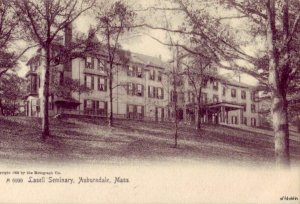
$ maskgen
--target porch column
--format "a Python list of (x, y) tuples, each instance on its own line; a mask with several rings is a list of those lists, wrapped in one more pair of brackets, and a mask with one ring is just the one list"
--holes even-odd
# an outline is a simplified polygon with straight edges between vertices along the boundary
[(184, 105), (183, 110), (183, 121), (186, 125), (187, 120), (186, 116), (187, 118), (187, 114), (186, 111), (187, 113), (186, 108), (187, 108), (186, 105)]
[(243, 109), (240, 109), (240, 125), (244, 124), (243, 123)]
[(225, 113), (226, 111), (226, 124), (228, 124), (228, 112), (230, 111), (226, 110)]

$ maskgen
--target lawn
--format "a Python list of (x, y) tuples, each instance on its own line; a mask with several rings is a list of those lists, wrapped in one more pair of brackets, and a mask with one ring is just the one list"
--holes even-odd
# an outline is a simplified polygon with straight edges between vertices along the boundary
[[(0, 160), (4, 162), (27, 163), (33, 162), (36, 163), (76, 163), (80, 162), (87, 163), (95, 163), (128, 164), (136, 162), (160, 162), (169, 161), (180, 162), (184, 161), (191, 162), (203, 162), (201, 161), (246, 164), (272, 164), (274, 160), (273, 139), (271, 136), (249, 132), (221, 126), (205, 125), (199, 132), (191, 127), (180, 126), (179, 133), (178, 148), (173, 148), (174, 140), (174, 126), (170, 123), (162, 123), (118, 120), (112, 129), (107, 128), (104, 121), (92, 119), (76, 119), (72, 118), (64, 119), (51, 119), (51, 137), (44, 142), (40, 139), (41, 125), (41, 120), (37, 118), (17, 117), (0, 117)], [(291, 154), (293, 163), (300, 164), (300, 143), (295, 141), (291, 141)]]

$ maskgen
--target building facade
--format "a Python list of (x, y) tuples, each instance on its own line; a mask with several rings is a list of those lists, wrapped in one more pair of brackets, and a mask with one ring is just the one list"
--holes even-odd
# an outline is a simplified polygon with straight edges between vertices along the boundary
[[(119, 60), (114, 64), (113, 75), (113, 114), (115, 118), (122, 118), (142, 120), (163, 121), (173, 120), (175, 116), (173, 109), (174, 101), (172, 84), (168, 74), (170, 65), (156, 58), (136, 53), (129, 53), (127, 62), (123, 63)], [(86, 92), (72, 92), (69, 97), (59, 97), (50, 92), (49, 99), (49, 115), (54, 116), (60, 114), (67, 114), (106, 117), (111, 108), (109, 101), (109, 93), (107, 71), (108, 64), (106, 56), (97, 52), (85, 52), (84, 54), (73, 58), (68, 63), (64, 63), (53, 64), (51, 68), (51, 74), (50, 87), (53, 82), (63, 83), (68, 78), (78, 81), (78, 83), (87, 87), (92, 91)], [(257, 112), (257, 104), (252, 87), (245, 84), (232, 81), (222, 78), (216, 74), (215, 76), (208, 80), (202, 91), (202, 103), (201, 118), (202, 122), (234, 125), (235, 126), (245, 125), (250, 126), (259, 126), (259, 120)], [(41, 108), (43, 103), (42, 97), (44, 80), (44, 68), (45, 64), (42, 59), (42, 50), (39, 50), (36, 55), (29, 60), (27, 64), (30, 68), (26, 76), (28, 80), (28, 94), (26, 100), (26, 114), (29, 116), (39, 117), (43, 116), (43, 112)], [(179, 114), (176, 115), (186, 123), (195, 123), (196, 100), (191, 86), (187, 78), (183, 76), (182, 81), (178, 89), (177, 100), (179, 107)]]

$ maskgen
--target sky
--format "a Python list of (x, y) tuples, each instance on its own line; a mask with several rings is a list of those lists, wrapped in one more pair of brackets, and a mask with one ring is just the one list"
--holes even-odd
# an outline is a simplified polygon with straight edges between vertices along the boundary
[[(120, 43), (124, 49), (134, 52), (156, 57), (160, 57), (164, 61), (170, 60), (172, 58), (170, 50), (165, 46), (148, 36), (153, 36), (161, 41), (166, 42), (166, 33), (162, 31), (156, 30), (147, 30), (138, 32), (138, 35), (126, 35), (121, 38)], [(84, 15), (79, 17), (73, 24), (74, 29), (87, 34), (91, 26), (95, 25), (95, 21), (88, 15)], [(254, 86), (257, 82), (257, 80), (250, 76), (241, 73), (241, 82), (243, 82)], [(155, 6), (156, 4), (161, 2), (161, 0), (148, 1), (144, 0), (139, 0), (138, 2), (141, 7)], [(18, 71), (20, 76), (25, 76), (25, 74), (28, 70), (28, 67), (26, 67), (26, 60), (23, 60), (20, 64), (20, 70)], [(220, 70), (220, 74), (230, 77), (236, 80), (239, 78), (230, 71), (224, 70)], [(181, 20), (179, 15), (174, 17), (168, 18), (171, 24), (177, 24), (183, 21)], [(161, 16), (155, 17), (152, 19), (151, 13), (149, 19), (153, 25), (156, 25), (155, 22), (160, 20)], [(35, 50), (34, 49), (26, 54), (27, 60), (33, 55)], [(249, 52), (256, 49), (257, 48), (253, 47), (248, 49)], [(134, 0), (128, 0), (133, 4), (137, 1)], [(241, 22), (236, 22), (238, 26)], [(145, 20), (148, 21), (148, 19)]]

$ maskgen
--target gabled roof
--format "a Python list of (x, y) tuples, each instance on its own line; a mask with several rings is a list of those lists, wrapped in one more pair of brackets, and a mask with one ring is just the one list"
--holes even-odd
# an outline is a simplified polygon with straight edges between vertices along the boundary
[(214, 76), (218, 79), (220, 79), (224, 84), (238, 87), (245, 88), (255, 88), (255, 86), (251, 85), (241, 82), (236, 81), (233, 79), (229, 79), (226, 77), (219, 75)]
[(147, 66), (150, 66), (164, 69), (167, 65), (168, 64), (164, 62), (159, 58), (142, 54), (138, 53), (131, 53), (131, 61), (134, 62), (144, 64)]

